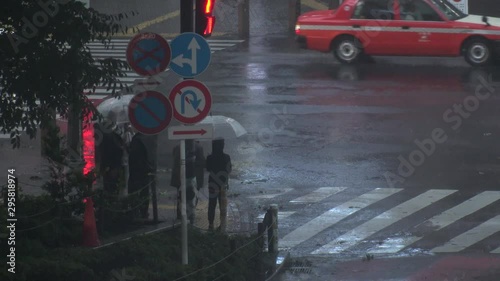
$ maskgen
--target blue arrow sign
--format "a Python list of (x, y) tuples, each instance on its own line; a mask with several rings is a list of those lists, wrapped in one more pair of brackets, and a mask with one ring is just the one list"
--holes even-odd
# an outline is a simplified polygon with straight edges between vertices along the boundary
[(211, 58), (211, 52), (209, 44), (201, 35), (194, 33), (183, 33), (171, 41), (170, 44), (172, 52), (172, 59), (170, 65), (171, 70), (183, 77), (192, 78), (200, 74), (207, 69)]

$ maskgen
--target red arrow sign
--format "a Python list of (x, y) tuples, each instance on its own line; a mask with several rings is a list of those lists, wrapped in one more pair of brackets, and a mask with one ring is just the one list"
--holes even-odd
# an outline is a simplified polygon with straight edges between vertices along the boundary
[(192, 139), (213, 139), (213, 129), (212, 125), (197, 125), (195, 126), (189, 126), (187, 127), (183, 126), (179, 126), (169, 127), (168, 132), (169, 139), (173, 140)]
[(203, 135), (207, 133), (207, 131), (203, 129), (199, 130), (183, 131), (173, 131), (173, 135)]

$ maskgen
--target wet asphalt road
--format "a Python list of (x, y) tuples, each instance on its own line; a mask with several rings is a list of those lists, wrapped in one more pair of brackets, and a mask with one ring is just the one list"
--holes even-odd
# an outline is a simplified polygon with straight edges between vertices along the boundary
[[(387, 185), (385, 178), (388, 172), (402, 176), (395, 187), (418, 188), (423, 185), (471, 189), (488, 189), (496, 187), (499, 179), (495, 169), (499, 154), (497, 120), (499, 95), (495, 91), (496, 69), (471, 69), (460, 58), (454, 59), (376, 58), (376, 62), (352, 66), (343, 66), (336, 63), (331, 55), (302, 50), (295, 47), (292, 39), (276, 37), (272, 39), (259, 38), (240, 44), (238, 48), (214, 54), (209, 70), (198, 78), (211, 89), (214, 100), (213, 113), (233, 117), (246, 127), (250, 135), (234, 143), (234, 158), (241, 162), (246, 180), (265, 179), (268, 187), (279, 187), (285, 185), (328, 186), (333, 185)], [(434, 129), (441, 130), (445, 141), (437, 144), (434, 150), (409, 177), (398, 173), (399, 155), (409, 160), (409, 153), (419, 149), (415, 142), (430, 138)], [(476, 87), (482, 82), (492, 90), (488, 98), (483, 100), (474, 97)], [(469, 102), (463, 117), (453, 106)], [(493, 82), (487, 82), (492, 73)], [(478, 104), (474, 109), (474, 99)], [(489, 93), (485, 88), (481, 92)]]
[[(407, 236), (417, 235), (425, 238), (393, 256), (429, 255), (432, 249), (498, 215), (500, 202), (484, 203), (479, 212), (471, 212), (445, 228), (445, 233), (433, 232), (432, 227), (412, 227), (485, 191), (499, 192), (500, 153), (498, 121), (500, 73), (498, 68), (482, 69), (469, 68), (461, 58), (381, 58), (354, 66), (343, 66), (335, 62), (332, 55), (302, 50), (296, 47), (292, 38), (284, 36), (254, 37), (234, 48), (214, 53), (210, 68), (198, 78), (210, 88), (213, 98), (212, 113), (236, 118), (248, 131), (248, 135), (237, 140), (228, 141), (227, 147), (236, 167), (231, 184), (234, 195), (246, 200), (257, 216), (271, 203), (278, 204), (284, 218), (280, 220), (280, 238), (348, 200), (377, 188), (401, 188), (401, 192), (378, 202), (333, 226), (326, 227), (290, 250), (293, 256), (308, 256), (314, 250), (343, 235), (375, 217), (394, 214), (394, 207), (425, 192), (450, 192), (442, 197), (431, 199), (401, 219), (381, 230), (352, 240), (353, 247), (335, 256), (342, 258), (357, 258), (387, 239), (390, 246)], [(321, 187), (346, 187), (342, 192), (326, 194), (323, 198), (300, 204), (290, 203), (294, 199), (308, 194)], [(468, 251), (490, 252), (500, 246), (500, 233), (495, 231), (492, 235), (478, 241)], [(169, 146), (160, 147), (160, 159), (169, 159)]]
[[(235, 164), (235, 172), (232, 178), (232, 193), (247, 201), (257, 215), (262, 215), (268, 204), (275, 203), (280, 206), (279, 230), (280, 246), (289, 251), (293, 257), (319, 257), (325, 260), (358, 259), (368, 253), (384, 247), (402, 247), (411, 236), (422, 238), (409, 246), (393, 253), (374, 254), (378, 257), (402, 257), (435, 255), (430, 251), (469, 231), (473, 246), (455, 252), (467, 254), (492, 252), (500, 246), (498, 219), (490, 221), (499, 214), (500, 201), (474, 201), (478, 211), (472, 211), (470, 206), (459, 205), (485, 191), (498, 197), (500, 174), (500, 156), (498, 116), (500, 69), (474, 69), (465, 64), (461, 58), (375, 58), (375, 62), (349, 66), (338, 65), (331, 55), (297, 49), (291, 37), (254, 38), (231, 49), (214, 54), (209, 70), (198, 78), (211, 89), (214, 101), (213, 114), (227, 115), (236, 119), (248, 130), (249, 136), (228, 142), (228, 150)], [(319, 230), (309, 226), (326, 212), (343, 213), (342, 204), (376, 188), (399, 188), (403, 190), (349, 216), (340, 216), (341, 220), (332, 226), (324, 216)], [(320, 187), (346, 187), (340, 192), (300, 203), (292, 202), (302, 196), (308, 196)], [(290, 248), (285, 243), (290, 234), (298, 231), (299, 235), (311, 237)], [(330, 250), (340, 246), (342, 251), (312, 255), (314, 251), (330, 242)], [(428, 200), (395, 208), (408, 200), (432, 192)], [(429, 225), (429, 219), (453, 208), (451, 214)], [(493, 227), (492, 235), (480, 236), (489, 227)], [(437, 192), (446, 192), (442, 197), (431, 198)], [(434, 148), (427, 140), (435, 137)], [(405, 160), (409, 162), (410, 168), (401, 164)], [(307, 274), (299, 280), (310, 280)], [(426, 143), (423, 149), (416, 143)], [(463, 211), (464, 216), (454, 216)], [(419, 152), (424, 158), (415, 157)]]

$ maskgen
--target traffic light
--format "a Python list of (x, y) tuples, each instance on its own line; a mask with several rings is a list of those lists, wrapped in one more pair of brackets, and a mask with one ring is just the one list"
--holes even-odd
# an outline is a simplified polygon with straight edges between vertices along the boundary
[(213, 11), (215, 0), (196, 0), (195, 24), (195, 32), (205, 37), (210, 37), (212, 33), (214, 27), (215, 21), (215, 16), (213, 15)]

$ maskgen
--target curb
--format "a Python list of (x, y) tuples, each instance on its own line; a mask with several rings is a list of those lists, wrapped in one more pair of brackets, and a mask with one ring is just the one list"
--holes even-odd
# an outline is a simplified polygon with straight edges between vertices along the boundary
[(174, 223), (173, 225), (171, 224), (164, 226), (158, 226), (154, 227), (154, 229), (147, 231), (144, 232), (144, 229), (140, 230), (138, 230), (133, 234), (124, 238), (120, 238), (110, 239), (112, 241), (102, 245), (91, 248), (94, 250), (103, 248), (125, 241), (129, 240), (134, 237), (144, 236), (147, 235), (163, 231), (166, 231), (174, 229), (178, 227), (180, 227), (181, 223)]
[(278, 251), (278, 253), (275, 262), (275, 269), (271, 276), (264, 280), (266, 281), (272, 281), (276, 276), (277, 278), (278, 274), (282, 272), (284, 268), (284, 266), (288, 261), (290, 257), (290, 253), (288, 252), (282, 251)]

